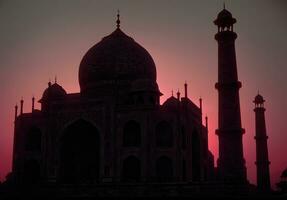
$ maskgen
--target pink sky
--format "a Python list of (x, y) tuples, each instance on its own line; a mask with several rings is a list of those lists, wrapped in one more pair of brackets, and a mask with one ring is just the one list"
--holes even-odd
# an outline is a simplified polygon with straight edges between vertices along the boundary
[[(0, 22), (1, 26), (0, 49), (0, 77), (2, 81), (0, 88), (2, 92), (1, 100), (0, 127), (0, 177), (2, 181), (6, 174), (11, 170), (14, 106), (23, 97), (25, 101), (24, 106), (24, 112), (31, 112), (31, 99), (33, 95), (39, 100), (49, 80), (53, 80), (56, 74), (59, 82), (69, 93), (79, 92), (78, 79), (78, 68), (81, 58), (89, 48), (115, 29), (115, 19), (116, 11), (119, 7), (121, 11), (122, 29), (150, 52), (157, 66), (158, 83), (161, 91), (164, 95), (161, 99), (161, 103), (171, 95), (171, 91), (179, 89), (183, 93), (183, 84), (187, 80), (189, 97), (197, 104), (200, 95), (203, 99), (203, 113), (209, 116), (209, 147), (217, 159), (218, 153), (218, 139), (214, 131), (217, 127), (217, 92), (214, 87), (217, 77), (217, 44), (214, 38), (217, 28), (212, 23), (218, 13), (222, 8), (221, 1), (172, 1), (168, 4), (163, 1), (154, 1), (136, 2), (125, 0), (119, 4), (115, 1), (44, 1), (40, 3), (34, 0), (28, 0), (24, 2), (6, 1), (0, 2)], [(246, 1), (229, 1), (227, 7), (238, 21), (235, 25), (235, 30), (238, 34), (236, 45), (239, 80), (244, 84), (240, 91), (242, 120), (243, 126), (246, 130), (244, 137), (244, 153), (247, 163), (249, 180), (254, 184), (256, 179), (255, 168), (255, 155), (253, 99), (259, 89), (266, 100), (266, 116), (272, 183), (277, 181), (282, 170), (287, 167), (286, 145), (287, 139), (287, 128), (286, 121), (283, 116), (287, 116), (287, 87), (285, 82), (287, 73), (286, 67), (287, 59), (286, 55), (287, 41), (286, 3), (282, 1)]]

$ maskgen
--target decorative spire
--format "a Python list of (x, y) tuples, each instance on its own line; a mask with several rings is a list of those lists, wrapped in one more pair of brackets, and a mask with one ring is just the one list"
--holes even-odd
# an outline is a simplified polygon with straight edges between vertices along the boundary
[(116, 24), (117, 22), (117, 27), (119, 30), (120, 26), (120, 12), (121, 11), (117, 10), (117, 19)]
[(18, 113), (18, 105), (16, 103), (15, 108), (15, 120), (16, 120)]
[(188, 97), (187, 92), (187, 84), (186, 80), (184, 85), (185, 91), (185, 98), (187, 98)]
[(180, 100), (180, 95), (179, 88), (177, 94), (177, 99)]
[(23, 107), (24, 101), (22, 96), (20, 103), (20, 113), (22, 116), (23, 112)]
[(55, 76), (55, 83), (57, 83), (57, 76)]
[(223, 9), (225, 9), (225, 0), (223, 3)]
[(172, 89), (171, 94), (172, 92), (172, 97), (174, 97), (174, 94)]
[(35, 97), (33, 95), (32, 100), (32, 113), (34, 111), (35, 101)]
[(200, 111), (202, 114), (202, 98), (200, 96), (199, 100), (200, 106)]
[(205, 123), (207, 131), (208, 131), (208, 118), (206, 114), (205, 119)]

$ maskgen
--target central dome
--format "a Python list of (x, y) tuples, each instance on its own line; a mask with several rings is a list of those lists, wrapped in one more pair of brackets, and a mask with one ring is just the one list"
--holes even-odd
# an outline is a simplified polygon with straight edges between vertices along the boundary
[(114, 32), (107, 36), (103, 38), (100, 42), (95, 45), (86, 53), (81, 62), (79, 70), (79, 80), (81, 92), (91, 90), (104, 84), (115, 81), (129, 81), (131, 82), (140, 79), (150, 80), (152, 82), (156, 82), (156, 69), (155, 64), (150, 54), (140, 45), (136, 42), (132, 38), (128, 36), (118, 27)]

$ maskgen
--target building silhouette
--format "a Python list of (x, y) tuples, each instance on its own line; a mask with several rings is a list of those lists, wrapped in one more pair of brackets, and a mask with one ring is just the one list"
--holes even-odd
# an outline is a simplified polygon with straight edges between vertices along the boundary
[(232, 14), (224, 8), (218, 15), (214, 23), (218, 27), (218, 31), (215, 36), (218, 43), (218, 81), (215, 86), (218, 91), (219, 97), (219, 105), (218, 124), (219, 126), (216, 132), (219, 138), (219, 147), (218, 170), (218, 175), (220, 179), (235, 182), (246, 182), (246, 172), (245, 161), (243, 155), (243, 149), (242, 136), (245, 131), (241, 125), (241, 118), (239, 96), (239, 90), (241, 87), (241, 83), (238, 79), (236, 58), (235, 49), (235, 39), (237, 38), (237, 34), (233, 30), (233, 26), (236, 22), (236, 19), (232, 17)]
[(265, 117), (264, 98), (259, 94), (258, 94), (253, 101), (255, 105), (254, 111), (255, 113), (255, 122), (256, 132), (255, 136), (256, 144), (256, 163), (255, 161), (257, 168), (257, 186), (259, 190), (267, 192), (270, 191), (270, 175), (269, 168), (270, 162), (268, 156), (268, 150), (267, 141), (268, 137), (266, 131)]
[(150, 54), (132, 38), (125, 34), (120, 28), (120, 21), (118, 17), (116, 30), (104, 38), (87, 52), (80, 63), (79, 73), (80, 93), (68, 94), (57, 82), (53, 83), (49, 82), (48, 86), (39, 102), (41, 103), (41, 110), (34, 110), (34, 98), (32, 113), (23, 113), (23, 99), (21, 103), (21, 114), (15, 118), (15, 135), (13, 171), (18, 183), (56, 182), (70, 184), (113, 182), (148, 182), (201, 181), (211, 179), (214, 173), (213, 154), (208, 150), (207, 129), (202, 123), (202, 111), (187, 97), (187, 84), (185, 84), (185, 93), (182, 98), (178, 92), (177, 97), (171, 96), (160, 106), (159, 99), (161, 94), (156, 81), (156, 66)]
[[(120, 19), (118, 13), (115, 31), (90, 48), (82, 59), (79, 69), (79, 75), (80, 93), (67, 93), (57, 80), (53, 83), (49, 82), (40, 100), (41, 110), (34, 109), (35, 98), (32, 99), (32, 113), (23, 113), (24, 100), (21, 100), (20, 115), (18, 115), (18, 106), (15, 107), (15, 125), (12, 174), (15, 183), (19, 185), (36, 184), (82, 185), (92, 185), (111, 190), (110, 186), (127, 184), (126, 193), (154, 193), (165, 194), (169, 191), (179, 194), (187, 194), (191, 191), (222, 191), (222, 188), (232, 191), (238, 191), (249, 190), (249, 185), (246, 175), (245, 161), (243, 155), (242, 137), (244, 130), (241, 125), (239, 94), (241, 84), (238, 80), (235, 49), (235, 40), (237, 35), (233, 30), (233, 26), (236, 20), (229, 11), (224, 8), (218, 15), (214, 23), (219, 27), (215, 37), (218, 43), (218, 81), (215, 85), (219, 95), (219, 126), (216, 132), (219, 138), (219, 151), (218, 168), (214, 167), (214, 157), (208, 148), (208, 121), (206, 116), (204, 125), (202, 121), (202, 98), (199, 106), (190, 100), (187, 93), (187, 83), (184, 84), (185, 91), (182, 97), (180, 93), (171, 96), (161, 106), (160, 101), (161, 94), (156, 79), (156, 66), (150, 54), (132, 38), (123, 32), (120, 27)], [(122, 189), (117, 188), (112, 191), (117, 194)], [(160, 187), (170, 188), (156, 191)], [(264, 176), (265, 171), (261, 171), (260, 176)], [(264, 109), (256, 106), (255, 110)], [(256, 165), (262, 169), (264, 165)], [(138, 186), (133, 191), (132, 186)]]

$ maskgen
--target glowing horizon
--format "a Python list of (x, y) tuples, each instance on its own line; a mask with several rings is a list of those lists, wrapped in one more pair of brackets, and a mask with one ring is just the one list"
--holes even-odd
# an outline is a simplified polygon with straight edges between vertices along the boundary
[[(53, 81), (56, 75), (60, 85), (69, 93), (79, 92), (78, 79), (78, 68), (82, 57), (88, 49), (114, 30), (116, 26), (116, 9), (121, 8), (121, 28), (128, 35), (132, 37), (150, 53), (157, 65), (157, 80), (160, 90), (164, 94), (161, 98), (161, 104), (171, 95), (171, 90), (176, 91), (180, 88), (182, 95), (185, 80), (188, 84), (188, 96), (195, 104), (199, 105), (198, 100), (201, 96), (203, 100), (203, 117), (209, 116), (209, 147), (215, 158), (215, 166), (218, 155), (218, 138), (214, 131), (217, 127), (217, 92), (213, 85), (217, 82), (217, 44), (213, 37), (218, 28), (211, 23), (216, 17), (222, 6), (221, 2), (199, 1), (183, 1), (179, 3), (172, 1), (168, 6), (163, 1), (155, 2), (136, 3), (126, 0), (119, 5), (113, 1), (102, 2), (99, 6), (96, 2), (85, 1), (81, 3), (76, 1), (62, 2), (56, 5), (47, 1), (41, 4), (31, 0), (24, 3), (4, 2), (0, 4), (1, 13), (0, 22), (3, 26), (0, 59), (2, 64), (0, 77), (3, 82), (0, 87), (3, 92), (0, 118), (3, 124), (0, 128), (0, 156), (2, 160), (0, 167), (0, 180), (3, 181), (6, 174), (11, 170), (12, 154), (14, 111), (15, 104), (20, 102), (22, 95), (24, 99), (24, 112), (30, 112), (32, 95), (36, 97), (36, 103), (41, 97), (49, 80)], [(237, 60), (239, 79), (243, 85), (240, 91), (241, 115), (243, 127), (246, 131), (243, 139), (248, 178), (252, 183), (256, 183), (254, 125), (253, 99), (259, 90), (266, 100), (266, 120), (269, 149), (269, 157), (271, 161), (271, 180), (273, 185), (278, 181), (280, 174), (287, 165), (287, 157), (281, 153), (286, 147), (287, 135), (281, 134), (287, 132), (287, 128), (282, 117), (287, 113), (287, 88), (283, 75), (287, 71), (283, 64), (287, 62), (285, 54), (287, 43), (286, 39), (278, 36), (287, 34), (287, 28), (283, 26), (286, 13), (280, 12), (281, 6), (270, 2), (260, 3), (261, 7), (258, 12), (262, 12), (261, 19), (256, 18), (254, 10), (260, 1), (255, 2), (242, 1), (229, 3), (227, 9), (231, 11), (238, 22), (234, 28), (238, 35), (236, 42)], [(138, 11), (138, 7), (154, 11), (151, 16), (146, 13)], [(267, 29), (261, 21), (269, 22), (270, 18), (278, 23), (268, 24), (271, 28)], [(39, 109), (41, 104), (37, 103), (35, 108)], [(271, 8), (272, 14), (266, 14)], [(250, 23), (258, 25), (253, 28)], [(261, 36), (256, 34), (260, 30)], [(95, 12), (95, 7), (100, 12)], [(199, 12), (204, 9), (204, 13)], [(272, 32), (275, 36), (271, 37)]]

